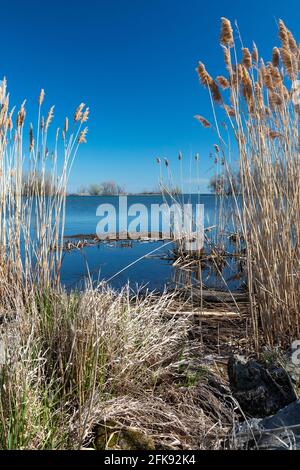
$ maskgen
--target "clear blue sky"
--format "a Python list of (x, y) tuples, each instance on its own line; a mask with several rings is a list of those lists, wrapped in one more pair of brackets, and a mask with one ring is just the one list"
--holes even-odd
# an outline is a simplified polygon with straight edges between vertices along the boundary
[(212, 117), (207, 92), (200, 87), (195, 71), (198, 60), (205, 62), (212, 76), (224, 72), (222, 54), (218, 43), (221, 15), (238, 21), (244, 44), (250, 47), (254, 39), (265, 59), (270, 59), (272, 47), (277, 43), (276, 19), (282, 18), (300, 40), (300, 23), (299, 4), (297, 0), (251, 1), (153, 0), (106, 0), (64, 1), (51, 0), (1, 1), (1, 48), (0, 59), (1, 75), (7, 76), (12, 104), (19, 104), (26, 96), (29, 108), (35, 104), (40, 88), (45, 88), (48, 105), (56, 104), (56, 124), (60, 125), (65, 115), (82, 100), (91, 107), (88, 144), (82, 147), (72, 174), (69, 190), (74, 191), (81, 185), (113, 179), (131, 191), (152, 188), (157, 183), (158, 169), (154, 160), (156, 156), (168, 157), (175, 168), (179, 149), (187, 159), (198, 151), (201, 157), (201, 189), (206, 190), (206, 181), (212, 172), (212, 164), (208, 157), (215, 139), (192, 118), (196, 114)]

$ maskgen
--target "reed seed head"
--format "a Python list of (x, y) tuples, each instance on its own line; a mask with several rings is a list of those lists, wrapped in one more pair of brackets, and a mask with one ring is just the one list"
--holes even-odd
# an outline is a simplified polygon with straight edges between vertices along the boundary
[(217, 80), (220, 85), (222, 89), (228, 89), (230, 86), (230, 84), (228, 80), (223, 76), (217, 76), (216, 80)]
[(242, 60), (242, 64), (248, 69), (252, 67), (252, 58), (250, 52), (248, 48), (243, 48), (242, 51), (243, 56)]
[(31, 154), (34, 148), (34, 144), (33, 129), (32, 122), (30, 125), (29, 138), (30, 144), (29, 149)]
[(256, 45), (253, 41), (252, 57), (254, 63), (258, 64), (259, 58), (258, 54), (258, 50)]
[(221, 25), (220, 42), (222, 45), (231, 47), (232, 46), (234, 41), (233, 36), (233, 32), (232, 27), (230, 22), (227, 18), (223, 17), (221, 19)]
[(86, 143), (87, 143), (86, 137), (88, 130), (88, 128), (86, 127), (80, 132), (79, 136), (78, 141), (79, 144)]
[(210, 128), (211, 126), (211, 125), (208, 120), (207, 120), (203, 117), (199, 115), (195, 115), (194, 118), (200, 122), (204, 128)]
[(38, 102), (39, 104), (39, 106), (41, 106), (44, 100), (45, 94), (44, 89), (41, 89), (39, 96)]
[(74, 121), (76, 122), (81, 120), (82, 118), (82, 112), (85, 105), (84, 103), (81, 103), (77, 108), (74, 115)]
[(278, 67), (280, 62), (280, 52), (278, 48), (276, 47), (273, 48), (272, 57), (272, 63), (274, 67)]
[(67, 116), (65, 119), (64, 130), (64, 132), (67, 133), (68, 131), (69, 125), (69, 121)]
[(205, 65), (201, 62), (200, 61), (196, 70), (198, 74), (200, 81), (201, 82), (203, 86), (209, 86), (213, 81), (212, 77), (209, 74), (206, 70)]
[(85, 111), (84, 111), (82, 116), (81, 123), (83, 123), (87, 121), (89, 116), (89, 108), (87, 107)]
[(52, 106), (49, 110), (46, 120), (45, 126), (45, 130), (47, 131), (49, 126), (51, 123), (53, 119), (54, 115), (54, 106)]

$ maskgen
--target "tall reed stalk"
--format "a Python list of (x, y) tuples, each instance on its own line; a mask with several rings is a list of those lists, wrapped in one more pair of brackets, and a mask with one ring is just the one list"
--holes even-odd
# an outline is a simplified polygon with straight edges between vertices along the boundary
[[(28, 132), (24, 130), (26, 114), (25, 101), (18, 111), (9, 108), (9, 99), (5, 78), (0, 85), (0, 247), (0, 265), (1, 269), (0, 286), (2, 292), (7, 284), (17, 292), (23, 292), (35, 284), (44, 288), (53, 283), (58, 285), (62, 258), (66, 196), (69, 173), (80, 144), (85, 142), (87, 128), (82, 127), (88, 118), (89, 111), (82, 102), (76, 110), (72, 127), (69, 132), (69, 125), (67, 117), (62, 133), (57, 128), (52, 150), (48, 150), (48, 134), (54, 115), (54, 107), (51, 107), (47, 114), (43, 115), (44, 90), (41, 90), (37, 105), (37, 116), (36, 133), (31, 123)], [(24, 179), (26, 174), (26, 186), (30, 188), (30, 193), (24, 190)]]
[[(201, 83), (208, 89), (213, 107), (215, 121), (214, 125), (222, 151), (228, 158), (229, 148), (235, 148), (238, 156), (241, 179), (241, 207), (239, 220), (245, 239), (247, 255), (248, 286), (255, 342), (257, 347), (264, 341), (271, 345), (278, 344), (286, 345), (300, 336), (300, 172), (299, 130), (300, 98), (298, 81), (300, 68), (300, 49), (291, 33), (282, 21), (279, 21), (279, 36), (281, 47), (274, 47), (271, 60), (266, 63), (260, 58), (255, 43), (251, 54), (248, 48), (242, 47), (241, 56), (238, 53), (229, 19), (222, 18), (220, 42), (223, 49), (227, 76), (220, 75), (214, 80), (207, 71), (204, 64), (200, 62), (197, 70)], [(218, 125), (220, 112), (227, 118), (228, 135), (224, 140)], [(202, 118), (204, 127), (213, 127), (206, 119)], [(233, 135), (236, 144), (229, 143)]]

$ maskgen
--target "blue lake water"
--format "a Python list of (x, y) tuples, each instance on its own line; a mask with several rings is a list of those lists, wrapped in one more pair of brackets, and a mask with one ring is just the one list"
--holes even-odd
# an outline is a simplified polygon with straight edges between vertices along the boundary
[[(153, 241), (149, 242), (135, 241), (128, 243), (117, 241), (99, 242), (96, 246), (89, 246), (65, 252), (63, 262), (61, 276), (62, 282), (67, 289), (80, 287), (88, 276), (95, 282), (106, 280), (115, 288), (119, 289), (127, 283), (135, 290), (138, 286), (160, 291), (165, 288), (187, 282), (186, 278), (192, 277), (191, 282), (198, 282), (199, 273), (185, 273), (172, 266), (173, 262), (170, 258), (173, 243), (166, 241)], [(117, 231), (119, 226), (118, 197), (114, 196), (68, 196), (66, 207), (65, 234), (66, 239), (80, 233), (80, 238), (84, 238), (83, 235), (95, 234), (97, 225), (101, 217), (96, 215), (97, 209), (100, 204), (111, 204), (116, 208), (117, 224)], [(184, 195), (184, 202), (191, 202), (195, 208), (196, 203), (204, 204), (204, 227), (218, 226), (217, 213), (218, 198), (213, 195)], [(201, 274), (203, 283), (208, 286), (221, 289), (226, 287), (222, 275), (232, 289), (240, 288), (241, 281), (232, 278), (234, 273), (230, 265), (224, 267), (221, 278), (213, 269), (203, 269)], [(165, 200), (160, 196), (139, 196), (127, 196), (128, 207), (134, 204), (143, 204), (150, 210), (150, 204), (162, 204)], [(217, 232), (213, 228), (208, 236), (214, 237)], [(163, 221), (158, 228), (162, 229)], [(128, 218), (129, 222), (134, 218)]]

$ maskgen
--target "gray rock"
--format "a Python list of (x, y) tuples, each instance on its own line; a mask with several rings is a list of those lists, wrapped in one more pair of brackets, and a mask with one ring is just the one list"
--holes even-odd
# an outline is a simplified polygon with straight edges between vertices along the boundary
[(247, 360), (242, 356), (233, 356), (229, 359), (228, 366), (228, 373), (231, 391), (234, 397), (238, 402), (243, 412), (252, 417), (260, 418), (274, 414), (285, 406), (297, 400), (297, 396), (288, 373), (281, 367), (274, 365), (266, 367), (254, 360)]
[(300, 399), (283, 408), (275, 415), (261, 419), (254, 418), (240, 424), (235, 428), (231, 442), (231, 447), (242, 449), (255, 449), (282, 450), (300, 449)]

